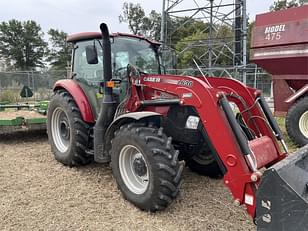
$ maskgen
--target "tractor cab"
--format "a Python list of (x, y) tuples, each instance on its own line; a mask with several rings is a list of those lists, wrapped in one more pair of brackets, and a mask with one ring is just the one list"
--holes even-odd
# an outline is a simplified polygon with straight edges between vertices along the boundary
[[(74, 44), (72, 59), (72, 77), (81, 87), (89, 99), (94, 116), (97, 118), (100, 108), (102, 96), (103, 72), (103, 54), (101, 38), (102, 37), (101, 33), (95, 32), (90, 32), (86, 33), (81, 33), (72, 35), (68, 37), (67, 41)], [(124, 97), (126, 92), (127, 82), (127, 67), (129, 64), (137, 67), (140, 72), (150, 74), (161, 74), (158, 51), (160, 44), (156, 42), (146, 39), (140, 36), (118, 33), (110, 35), (111, 48), (112, 76), (113, 79), (117, 80), (118, 86), (114, 89), (114, 93), (120, 97), (120, 102)]]

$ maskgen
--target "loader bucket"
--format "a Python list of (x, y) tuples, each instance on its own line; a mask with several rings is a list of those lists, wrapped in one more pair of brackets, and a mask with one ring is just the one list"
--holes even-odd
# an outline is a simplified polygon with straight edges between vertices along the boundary
[(255, 221), (257, 225), (257, 230), (263, 231), (267, 230), (274, 231), (295, 231), (308, 230), (308, 144), (289, 156), (288, 157), (277, 163), (265, 171), (262, 177), (256, 196), (256, 216)]

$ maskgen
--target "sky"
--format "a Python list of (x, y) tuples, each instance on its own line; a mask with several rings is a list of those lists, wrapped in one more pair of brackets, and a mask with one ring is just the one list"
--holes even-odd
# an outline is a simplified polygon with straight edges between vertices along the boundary
[[(70, 34), (73, 33), (88, 31), (98, 31), (100, 22), (106, 22), (109, 26), (111, 32), (128, 32), (128, 26), (124, 23), (119, 23), (118, 17), (121, 13), (124, 0), (0, 0), (0, 22), (12, 19), (23, 20), (33, 20), (40, 24), (44, 32), (46, 32), (51, 28), (62, 30)], [(274, 0), (247, 0), (247, 12), (251, 21), (254, 19), (256, 14), (267, 12)], [(148, 14), (151, 10), (155, 10), (160, 13), (162, 9), (162, 0), (126, 0), (128, 2), (139, 3), (145, 10)], [(184, 0), (189, 7), (193, 0)], [(206, 0), (195, 0), (202, 4)], [(230, 0), (225, 0), (225, 2), (230, 2)], [(195, 8), (195, 5), (190, 6)]]

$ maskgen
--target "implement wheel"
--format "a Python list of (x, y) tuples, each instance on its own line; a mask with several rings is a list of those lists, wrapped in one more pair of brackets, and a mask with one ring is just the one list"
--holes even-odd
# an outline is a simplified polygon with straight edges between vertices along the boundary
[(129, 124), (121, 127), (115, 134), (112, 145), (111, 163), (113, 174), (124, 197), (142, 210), (153, 211), (162, 210), (168, 206), (177, 195), (180, 188), (183, 168), (185, 164), (178, 162), (178, 151), (175, 151), (171, 143), (171, 138), (168, 138), (163, 134), (162, 129), (152, 128), (136, 124)]
[(57, 91), (51, 100), (49, 104), (47, 116), (47, 126), (48, 138), (51, 148), (56, 160), (57, 160), (65, 165), (72, 166), (83, 165), (89, 163), (91, 160), (91, 156), (87, 155), (85, 151), (88, 141), (89, 125), (82, 120), (80, 112), (73, 98), (65, 91)]
[(305, 96), (297, 101), (289, 110), (286, 117), (286, 129), (290, 138), (299, 146), (303, 146), (308, 143), (308, 96)]

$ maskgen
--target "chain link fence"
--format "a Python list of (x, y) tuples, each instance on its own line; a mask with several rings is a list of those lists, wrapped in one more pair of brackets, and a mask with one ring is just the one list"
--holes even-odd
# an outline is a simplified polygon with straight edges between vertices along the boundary
[(203, 68), (197, 69), (199, 68), (179, 69), (168, 69), (167, 72), (169, 74), (187, 75), (194, 76), (202, 76), (201, 70), (205, 76), (210, 76), (230, 78), (236, 79), (242, 82), (246, 82), (246, 85), (261, 90), (266, 97), (272, 97), (272, 84), (271, 75), (267, 73), (262, 69), (257, 67), (252, 66), (253, 67), (236, 67), (224, 68), (226, 67), (221, 68), (217, 67), (211, 68)]
[(54, 84), (57, 80), (67, 78), (68, 74), (67, 70), (63, 70), (57, 71), (53, 70), (51, 71), (40, 72), (34, 71), (29, 71), (7, 72), (0, 72), (0, 103), (22, 103), (26, 102), (28, 103), (45, 100), (49, 100), (52, 94), (52, 88)]
[[(52, 87), (57, 80), (67, 78), (68, 74), (68, 70), (62, 70), (58, 71), (52, 70), (54, 71), (36, 72), (38, 71), (12, 72), (0, 72), (0, 103), (13, 103), (32, 102), (45, 100), (49, 100), (52, 94)], [(209, 69), (205, 68), (201, 68), (203, 73), (208, 76), (229, 77), (236, 79), (240, 81), (244, 81), (244, 77), (246, 74), (246, 85), (262, 90), (263, 94), (268, 97), (272, 97), (272, 85), (271, 76), (259, 68), (231, 68), (215, 68)], [(167, 70), (167, 74), (173, 74), (197, 76), (201, 76), (200, 70), (196, 68), (191, 68), (189, 69), (171, 69)], [(26, 95), (21, 93), (27, 88), (26, 94), (29, 94), (28, 97), (23, 97)]]

